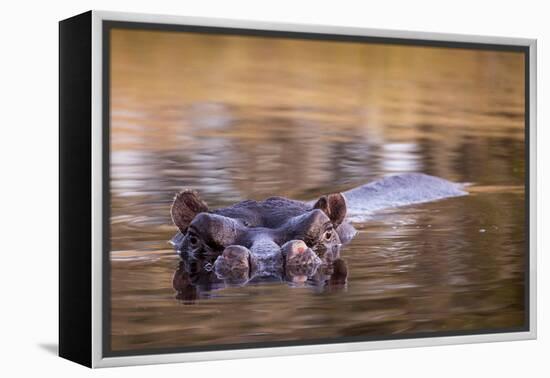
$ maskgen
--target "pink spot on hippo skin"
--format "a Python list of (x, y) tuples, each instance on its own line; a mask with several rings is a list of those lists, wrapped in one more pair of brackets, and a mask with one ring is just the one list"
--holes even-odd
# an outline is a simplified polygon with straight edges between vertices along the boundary
[(305, 247), (301, 246), (300, 245), (297, 249), (297, 253), (302, 253), (306, 250)]

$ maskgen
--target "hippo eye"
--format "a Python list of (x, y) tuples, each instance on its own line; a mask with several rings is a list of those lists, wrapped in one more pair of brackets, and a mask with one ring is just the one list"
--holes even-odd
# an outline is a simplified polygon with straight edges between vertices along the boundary
[(326, 240), (330, 240), (332, 237), (332, 232), (333, 231), (330, 230), (326, 231), (323, 235), (324, 239)]
[(197, 246), (199, 242), (199, 240), (196, 236), (192, 235), (189, 237), (189, 241), (192, 246)]

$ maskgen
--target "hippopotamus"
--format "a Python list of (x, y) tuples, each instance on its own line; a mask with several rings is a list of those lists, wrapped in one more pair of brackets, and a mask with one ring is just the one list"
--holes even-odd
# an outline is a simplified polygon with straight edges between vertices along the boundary
[(244, 282), (254, 276), (283, 270), (287, 272), (305, 270), (310, 276), (315, 274), (316, 268), (323, 264), (330, 264), (339, 259), (342, 246), (350, 242), (357, 233), (351, 222), (354, 216), (363, 216), (388, 208), (438, 200), (467, 194), (465, 186), (419, 172), (388, 176), (344, 192), (327, 194), (311, 201), (301, 201), (280, 197), (273, 197), (260, 201), (246, 200), (227, 207), (211, 210), (194, 190), (183, 190), (175, 196), (171, 209), (172, 220), (179, 230), (171, 241), (182, 260), (199, 256), (211, 256), (213, 261), (211, 268), (218, 278), (243, 277)]

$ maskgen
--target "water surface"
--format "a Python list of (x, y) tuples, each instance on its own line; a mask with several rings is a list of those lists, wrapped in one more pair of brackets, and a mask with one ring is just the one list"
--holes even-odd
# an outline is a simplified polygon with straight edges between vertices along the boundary
[[(517, 53), (256, 38), (116, 30), (112, 34), (111, 145), (111, 294), (112, 349), (117, 351), (275, 341), (309, 340), (350, 336), (360, 337), (521, 327), (524, 323), (525, 179), (523, 57)], [(421, 172), (469, 184), (470, 196), (382, 211), (354, 224), (360, 233), (341, 253), (348, 272), (346, 279), (331, 283), (272, 281), (239, 286), (210, 281), (205, 274), (183, 290), (172, 283), (180, 262), (168, 243), (175, 231), (168, 212), (174, 193), (184, 188), (195, 188), (212, 209), (246, 199), (263, 199), (275, 194), (308, 201), (327, 193), (346, 190), (384, 176), (407, 172)]]

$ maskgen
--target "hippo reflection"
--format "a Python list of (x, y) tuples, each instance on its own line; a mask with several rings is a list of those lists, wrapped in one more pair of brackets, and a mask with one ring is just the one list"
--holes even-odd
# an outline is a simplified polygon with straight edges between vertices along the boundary
[(231, 286), (246, 284), (257, 284), (286, 282), (290, 285), (305, 286), (320, 292), (342, 290), (346, 288), (348, 272), (347, 264), (344, 260), (339, 258), (316, 265), (295, 265), (263, 271), (257, 271), (253, 265), (249, 271), (236, 269), (222, 274), (217, 273), (213, 265), (218, 257), (211, 255), (195, 255), (182, 258), (173, 276), (173, 287), (176, 292), (176, 298), (186, 303), (193, 303), (200, 298), (208, 297), (211, 292)]
[(282, 277), (294, 271), (302, 271), (306, 273), (298, 276), (313, 277), (320, 267), (330, 266), (339, 259), (341, 247), (353, 239), (356, 232), (350, 222), (350, 216), (364, 215), (387, 208), (437, 200), (467, 194), (461, 185), (442, 179), (418, 173), (390, 176), (345, 192), (325, 195), (314, 201), (305, 202), (279, 197), (272, 197), (262, 201), (246, 200), (225, 208), (211, 210), (195, 191), (186, 190), (176, 195), (171, 208), (172, 220), (179, 230), (172, 240), (174, 247), (183, 260), (190, 264), (195, 259), (209, 259), (208, 266), (210, 270), (206, 276), (224, 281), (247, 282), (257, 277), (273, 275)]

